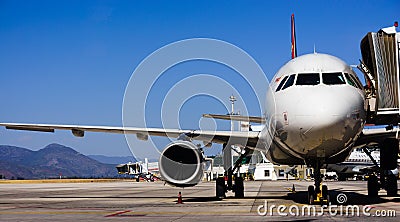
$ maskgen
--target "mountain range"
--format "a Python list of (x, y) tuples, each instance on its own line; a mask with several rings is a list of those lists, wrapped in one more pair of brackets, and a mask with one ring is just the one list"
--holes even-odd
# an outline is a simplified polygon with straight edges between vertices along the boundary
[(58, 144), (51, 144), (35, 152), (25, 148), (4, 145), (0, 145), (0, 175), (8, 179), (34, 179), (55, 178), (59, 178), (61, 174), (62, 178), (91, 178), (114, 177), (118, 176), (115, 164), (105, 164), (91, 158), (80, 153), (69, 147)]

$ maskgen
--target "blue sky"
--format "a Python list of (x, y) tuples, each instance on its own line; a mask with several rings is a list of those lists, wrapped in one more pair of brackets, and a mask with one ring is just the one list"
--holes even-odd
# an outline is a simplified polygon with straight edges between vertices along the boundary
[[(314, 44), (317, 51), (334, 55), (351, 64), (357, 64), (360, 57), (359, 43), (366, 33), (391, 25), (398, 20), (400, 3), (396, 1), (200, 1), (154, 1), (150, 3), (146, 1), (8, 1), (0, 0), (0, 99), (1, 103), (0, 122), (16, 122), (121, 126), (122, 122), (122, 104), (125, 88), (134, 70), (144, 58), (161, 47), (173, 42), (190, 38), (215, 38), (234, 44), (244, 50), (256, 60), (270, 79), (279, 68), (290, 59), (290, 15), (295, 12), (298, 49), (299, 55), (313, 52)], [(123, 135), (88, 133), (83, 139), (73, 137), (70, 132), (58, 132), (54, 134), (16, 131), (8, 131), (2, 128), (0, 132), (0, 143), (39, 149), (54, 142), (70, 146), (85, 154), (130, 155)], [(251, 97), (241, 79), (230, 70), (221, 65), (198, 61), (179, 65), (168, 71), (160, 78), (151, 96), (147, 115), (151, 120), (150, 126), (160, 127), (159, 115), (163, 94), (176, 82), (195, 73), (210, 73), (227, 79), (239, 90), (244, 98)], [(224, 105), (212, 98), (197, 96), (185, 103), (179, 115), (181, 126), (185, 128), (198, 128), (201, 113), (227, 113)], [(137, 142), (139, 149), (151, 149), (153, 143)], [(218, 129), (228, 129), (230, 124), (218, 121)], [(156, 145), (162, 147), (169, 141), (157, 138)], [(209, 153), (218, 152), (218, 147), (214, 147)], [(250, 109), (250, 114), (257, 113)]]

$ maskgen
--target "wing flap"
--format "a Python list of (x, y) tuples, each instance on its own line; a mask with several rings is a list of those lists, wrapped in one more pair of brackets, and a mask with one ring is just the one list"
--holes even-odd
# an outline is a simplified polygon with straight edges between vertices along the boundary
[(208, 118), (221, 119), (226, 120), (243, 121), (257, 123), (265, 123), (265, 119), (263, 117), (251, 116), (230, 115), (226, 115), (210, 114), (203, 114), (203, 117)]
[(54, 129), (43, 127), (35, 127), (31, 126), (33, 127), (17, 126), (6, 126), (6, 129), (17, 130), (27, 130), (32, 131), (49, 132), (54, 132)]

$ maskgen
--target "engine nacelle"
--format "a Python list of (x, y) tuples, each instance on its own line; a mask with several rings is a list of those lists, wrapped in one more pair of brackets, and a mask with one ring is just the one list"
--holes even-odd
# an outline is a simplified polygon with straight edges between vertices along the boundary
[(194, 186), (200, 182), (203, 177), (204, 163), (204, 159), (203, 155), (197, 147), (193, 143), (186, 141), (176, 141), (167, 145), (164, 149), (160, 157), (159, 164), (159, 168), (161, 176), (168, 183), (175, 186), (182, 187)]

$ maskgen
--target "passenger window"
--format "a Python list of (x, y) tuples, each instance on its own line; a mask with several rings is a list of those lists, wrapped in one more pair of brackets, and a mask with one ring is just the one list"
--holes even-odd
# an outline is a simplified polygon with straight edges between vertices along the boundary
[(283, 90), (293, 85), (294, 84), (295, 76), (297, 75), (294, 74), (290, 75), (290, 76), (282, 89)]
[(297, 78), (296, 85), (318, 85), (320, 82), (320, 78), (319, 73), (305, 73), (301, 74), (298, 74)]
[(345, 77), (349, 85), (350, 85), (357, 88), (357, 86), (355, 82), (353, 80), (348, 73), (345, 73)]
[(323, 83), (327, 85), (335, 85), (344, 84), (346, 83), (343, 77), (342, 73), (336, 72), (338, 73), (322, 73), (322, 75)]
[(276, 88), (276, 92), (281, 90), (281, 89), (283, 86), (285, 82), (288, 77), (289, 76), (285, 76), (283, 80), (282, 79), (277, 89)]

